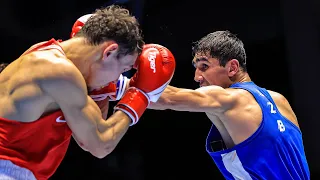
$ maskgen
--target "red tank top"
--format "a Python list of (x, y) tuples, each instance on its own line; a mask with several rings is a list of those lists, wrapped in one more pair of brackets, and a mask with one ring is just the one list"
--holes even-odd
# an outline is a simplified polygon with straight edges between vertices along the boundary
[[(0, 159), (8, 160), (17, 165), (28, 169), (33, 172), (33, 173), (37, 179), (48, 179), (56, 170), (65, 156), (71, 137), (72, 133), (64, 119), (62, 111), (59, 110), (30, 123), (16, 121), (0, 118)], [(24, 54), (39, 50), (52, 49), (56, 49), (64, 53), (58, 42), (52, 38), (51, 40), (37, 45), (26, 52)]]

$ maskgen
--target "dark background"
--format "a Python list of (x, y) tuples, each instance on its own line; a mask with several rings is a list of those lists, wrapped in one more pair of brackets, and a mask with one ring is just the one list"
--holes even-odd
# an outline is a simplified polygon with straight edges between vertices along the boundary
[[(309, 163), (312, 179), (317, 178), (320, 171), (319, 142), (319, 134), (318, 127), (319, 123), (318, 112), (320, 97), (317, 89), (319, 65), (319, 13), (320, 1), (312, 0), (299, 1), (295, 0), (244, 1), (234, 0), (221, 1), (213, 0), (182, 1), (174, 0), (131, 0), (113, 1), (91, 0), (87, 2), (72, 0), (41, 1), (37, 0), (26, 1), (10, 0), (3, 0), (0, 4), (0, 13), (1, 21), (0, 30), (2, 47), (1, 52), (1, 62), (11, 62), (36, 42), (52, 39), (69, 39), (71, 27), (75, 20), (82, 15), (89, 13), (102, 6), (114, 3), (127, 7), (140, 21), (146, 42), (162, 44), (171, 50), (177, 60), (177, 69), (170, 85), (186, 88), (197, 88), (197, 83), (193, 82), (194, 70), (191, 64), (192, 57), (191, 52), (192, 43), (209, 33), (218, 30), (228, 30), (237, 34), (244, 42), (248, 57), (247, 61), (248, 71), (254, 82), (261, 86), (281, 93), (286, 96), (296, 113), (303, 133), (306, 153)], [(222, 179), (221, 175), (205, 150), (205, 139), (211, 125), (204, 113), (197, 113), (147, 110), (139, 123), (130, 129), (113, 153), (103, 159), (97, 159), (88, 153), (83, 151), (72, 141), (67, 154), (63, 162), (51, 179), (126, 179), (139, 180), (148, 179), (206, 179)]]

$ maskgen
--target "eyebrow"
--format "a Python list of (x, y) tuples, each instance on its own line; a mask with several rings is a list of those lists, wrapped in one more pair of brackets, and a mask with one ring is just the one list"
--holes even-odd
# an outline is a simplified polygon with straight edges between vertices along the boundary
[(209, 60), (205, 57), (201, 57), (199, 58), (195, 58), (196, 63), (198, 62), (202, 62), (200, 61), (205, 62), (209, 62)]
[(210, 63), (208, 59), (205, 57), (200, 57), (198, 58), (194, 58), (192, 61), (193, 66), (196, 67), (196, 64), (199, 62), (206, 62)]

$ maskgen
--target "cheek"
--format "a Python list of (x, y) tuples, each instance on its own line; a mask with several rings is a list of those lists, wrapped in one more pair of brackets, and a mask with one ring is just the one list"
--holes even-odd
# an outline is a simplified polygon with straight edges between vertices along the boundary
[(98, 67), (92, 69), (91, 76), (91, 81), (92, 81), (100, 85), (103, 85), (108, 83), (117, 79), (121, 73), (121, 71), (119, 67), (116, 63), (112, 63), (108, 64), (107, 63), (102, 66), (98, 66)]
[(120, 73), (113, 71), (109, 71), (103, 70), (105, 71), (100, 71), (96, 73), (96, 75), (94, 79), (94, 82), (100, 86), (106, 85), (107, 84), (113, 81), (118, 79), (120, 75)]
[(104, 63), (102, 68), (100, 70), (105, 73), (111, 74), (115, 73), (116, 75), (120, 70), (121, 72), (121, 65), (119, 61), (112, 59), (111, 58), (108, 62)]
[(206, 81), (210, 84), (214, 84), (214, 86), (217, 82), (219, 77), (215, 76), (215, 74), (213, 73), (207, 74), (209, 73), (203, 75), (203, 76)]
[(224, 71), (218, 70), (213, 70), (209, 71), (204, 74), (203, 75), (206, 80), (211, 84), (216, 85), (220, 85), (224, 80), (226, 75)]

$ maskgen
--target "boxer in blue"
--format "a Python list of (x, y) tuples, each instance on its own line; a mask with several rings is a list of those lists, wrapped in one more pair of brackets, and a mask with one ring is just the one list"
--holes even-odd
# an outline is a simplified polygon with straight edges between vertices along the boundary
[(168, 86), (161, 96), (158, 102), (149, 106), (150, 109), (157, 109), (159, 110), (170, 109), (178, 111), (201, 112), (205, 112), (213, 124), (206, 141), (206, 149), (209, 154), (219, 169), (226, 179), (243, 179), (248, 180), (255, 179), (280, 180), (297, 179), (301, 180), (310, 179), (310, 173), (304, 149), (302, 136), (297, 119), (289, 103), (285, 97), (279, 93), (262, 88), (258, 86), (251, 80), (246, 68), (246, 54), (242, 41), (233, 34), (228, 31), (216, 31), (205, 36), (195, 44), (193, 62), (195, 69), (195, 81), (199, 82), (200, 88), (195, 90), (179, 88)]

